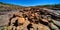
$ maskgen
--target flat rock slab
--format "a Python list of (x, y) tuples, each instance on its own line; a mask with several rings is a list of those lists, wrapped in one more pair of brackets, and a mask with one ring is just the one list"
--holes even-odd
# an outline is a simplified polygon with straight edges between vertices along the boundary
[(7, 25), (9, 21), (9, 17), (6, 15), (1, 15), (0, 18), (0, 26)]

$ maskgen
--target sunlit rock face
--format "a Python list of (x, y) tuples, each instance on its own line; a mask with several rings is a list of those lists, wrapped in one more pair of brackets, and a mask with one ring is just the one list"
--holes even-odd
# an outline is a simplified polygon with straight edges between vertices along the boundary
[[(59, 28), (60, 26), (59, 22), (60, 24), (60, 19), (58, 22), (57, 18), (58, 20), (60, 17), (56, 15), (60, 15), (60, 12), (58, 11), (52, 10), (41, 8), (37, 8), (25, 7), (27, 8), (23, 8), (19, 10), (14, 10), (7, 12), (4, 13), (6, 14), (1, 14), (0, 17), (0, 30), (3, 30), (1, 29), (6, 30), (60, 30)], [(2, 11), (1, 13), (3, 13)]]

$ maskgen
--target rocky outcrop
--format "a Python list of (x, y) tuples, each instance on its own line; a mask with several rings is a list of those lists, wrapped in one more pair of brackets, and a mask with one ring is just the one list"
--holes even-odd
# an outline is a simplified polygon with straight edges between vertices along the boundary
[(60, 26), (59, 24), (60, 22), (58, 22), (57, 18), (58, 20), (57, 16), (56, 16), (51, 13), (55, 13), (44, 9), (38, 8), (33, 8), (27, 7), (29, 8), (24, 8), (20, 10), (16, 10), (12, 11), (9, 12), (4, 15), (0, 15), (0, 29), (3, 30), (1, 29), (6, 30), (60, 30), (59, 28)]

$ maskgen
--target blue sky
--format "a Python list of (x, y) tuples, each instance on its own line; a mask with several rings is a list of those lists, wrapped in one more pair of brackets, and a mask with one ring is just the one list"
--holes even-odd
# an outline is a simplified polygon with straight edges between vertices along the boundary
[(32, 6), (41, 5), (52, 4), (60, 4), (60, 0), (0, 0), (0, 2), (3, 2), (13, 4), (24, 6)]

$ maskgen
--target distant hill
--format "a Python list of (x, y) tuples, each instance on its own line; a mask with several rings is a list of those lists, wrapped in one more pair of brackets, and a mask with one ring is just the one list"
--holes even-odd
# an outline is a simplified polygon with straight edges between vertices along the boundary
[(54, 4), (50, 5), (39, 5), (35, 7), (37, 7), (48, 8), (49, 9), (60, 10), (60, 4)]
[[(5, 5), (15, 6), (19, 6), (20, 5), (10, 4), (2, 2), (0, 2), (0, 4)], [(22, 7), (21, 5), (20, 7)]]
[(11, 4), (0, 2), (0, 11), (3, 10), (19, 10), (24, 6), (22, 6)]

